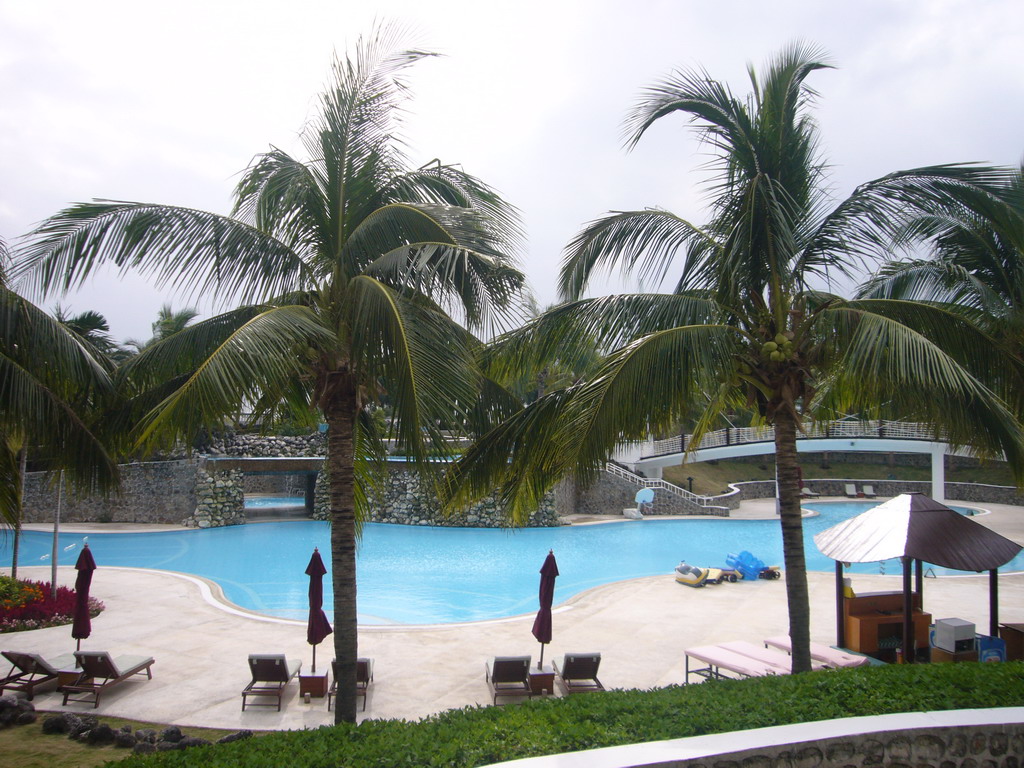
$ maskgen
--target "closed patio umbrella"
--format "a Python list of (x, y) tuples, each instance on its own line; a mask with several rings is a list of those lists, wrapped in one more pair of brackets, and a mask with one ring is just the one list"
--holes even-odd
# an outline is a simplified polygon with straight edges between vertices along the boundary
[(316, 547), (305, 572), (310, 578), (308, 594), (309, 604), (309, 614), (307, 626), (307, 641), (313, 648), (312, 673), (316, 673), (316, 645), (323, 641), (333, 630), (323, 609), (323, 587), (322, 580), (327, 571)]
[(537, 615), (532, 629), (532, 633), (541, 645), (540, 659), (538, 663), (538, 669), (542, 669), (543, 665), (544, 645), (551, 642), (552, 634), (552, 615), (551, 610), (555, 585), (555, 580), (559, 573), (553, 551), (550, 550), (540, 570), (541, 575), (539, 593), (540, 608)]
[(91, 633), (91, 622), (89, 612), (89, 594), (93, 573), (97, 566), (87, 543), (83, 547), (75, 566), (78, 572), (75, 585), (76, 595), (76, 602), (73, 616), (72, 637), (76, 639), (76, 651), (80, 649), (81, 640), (89, 637)]

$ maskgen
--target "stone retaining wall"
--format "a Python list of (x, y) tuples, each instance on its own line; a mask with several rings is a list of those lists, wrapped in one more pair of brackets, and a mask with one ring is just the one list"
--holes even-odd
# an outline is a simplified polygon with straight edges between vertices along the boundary
[[(604, 472), (587, 488), (579, 489), (570, 481), (564, 481), (556, 491), (555, 499), (559, 515), (577, 514), (596, 515), (621, 515), (624, 509), (636, 508), (636, 494), (642, 487), (622, 477)], [(729, 506), (723, 502), (712, 507), (703, 507), (690, 500), (662, 490), (655, 490), (654, 502), (644, 510), (644, 516), (676, 515), (705, 515), (728, 516)], [(731, 507), (738, 506), (738, 499)]]
[[(67, 522), (181, 523), (187, 519), (200, 526), (244, 522), (244, 513), (226, 506), (229, 494), (199, 506), (197, 461), (187, 459), (122, 465), (123, 493), (108, 498), (94, 497), (78, 499), (62, 494), (61, 519)], [(443, 520), (432, 505), (424, 501), (404, 462), (391, 463), (392, 481), (371, 517), (373, 521), (420, 525), (495, 526), (503, 523), (492, 502), (484, 502), (463, 514)], [(585, 490), (568, 481), (560, 482), (528, 525), (556, 526), (559, 515), (578, 514), (622, 515), (623, 509), (634, 508), (638, 485), (608, 473), (603, 473)], [(727, 514), (744, 499), (773, 497), (773, 481), (752, 481), (733, 485), (734, 490), (715, 498), (713, 508), (702, 507), (666, 491), (656, 491), (651, 515)], [(262, 439), (246, 435), (216, 448), (216, 456), (323, 455), (323, 435)], [(845, 496), (845, 485), (852, 483), (860, 489), (866, 481), (880, 498), (912, 491), (931, 493), (930, 481), (807, 479), (804, 485), (823, 496)], [(44, 523), (53, 521), (57, 498), (56, 488), (39, 473), (29, 473), (26, 482), (24, 522)], [(1024, 506), (1024, 496), (1012, 487), (946, 483), (946, 498), (971, 503), (998, 503)], [(230, 482), (241, 487), (239, 492), (304, 494), (305, 478), (292, 475), (245, 475)]]
[[(107, 498), (99, 496), (76, 498), (64, 492), (61, 499), (61, 520), (68, 523), (91, 522), (166, 523), (179, 524), (194, 512), (196, 505), (196, 463), (190, 460), (121, 464), (122, 492)], [(45, 523), (53, 521), (57, 507), (57, 488), (42, 472), (27, 473), (23, 517), (23, 523)]]
[(903, 768), (1020, 768), (1024, 754), (1024, 725), (1016, 722), (996, 725), (919, 729), (873, 733), (753, 749), (692, 759), (653, 764), (670, 768), (738, 768), (742, 766), (805, 766), (809, 768), (825, 768), (830, 765), (845, 768), (877, 768), (884, 766)]
[[(409, 525), (455, 527), (503, 527), (508, 524), (493, 499), (487, 499), (472, 506), (466, 510), (445, 516), (441, 514), (436, 498), (432, 494), (422, 492), (419, 477), (405, 463), (391, 462), (389, 466), (389, 478), (387, 487), (383, 491), (383, 499), (371, 499), (369, 522), (376, 522)], [(529, 527), (552, 527), (560, 524), (555, 507), (554, 494), (549, 493), (539, 510), (531, 515), (525, 525)], [(327, 489), (327, 473), (322, 470), (317, 480), (314, 498), (314, 519), (325, 519), (329, 518), (329, 501)]]

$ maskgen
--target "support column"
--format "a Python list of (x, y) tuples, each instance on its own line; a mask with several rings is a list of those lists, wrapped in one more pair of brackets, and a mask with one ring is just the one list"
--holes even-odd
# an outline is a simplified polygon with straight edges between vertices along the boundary
[(932, 486), (931, 497), (935, 500), (941, 503), (945, 502), (944, 490), (945, 482), (945, 470), (944, 461), (946, 449), (945, 445), (941, 445), (933, 448), (931, 452)]

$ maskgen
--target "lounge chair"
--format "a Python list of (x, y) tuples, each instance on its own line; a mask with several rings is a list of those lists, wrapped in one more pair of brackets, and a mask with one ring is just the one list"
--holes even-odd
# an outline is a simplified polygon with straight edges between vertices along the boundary
[(248, 661), (252, 679), (242, 692), (242, 711), (248, 706), (274, 706), (275, 702), (268, 703), (256, 702), (248, 702), (248, 697), (273, 697), (276, 701), (276, 709), (280, 712), (283, 693), (286, 686), (298, 673), (301, 667), (301, 660), (287, 660), (284, 654), (249, 654)]
[(30, 702), (33, 698), (36, 688), (57, 680), (61, 671), (74, 668), (75, 660), (73, 655), (66, 654), (49, 661), (36, 654), (13, 651), (3, 651), (2, 656), (13, 665), (6, 676), (0, 679), (0, 692), (7, 690), (24, 692)]
[[(373, 659), (362, 657), (356, 660), (356, 696), (364, 698), (362, 710), (365, 711), (368, 688), (373, 680)], [(332, 710), (332, 698), (337, 695), (338, 679), (337, 660), (332, 660), (333, 679), (327, 695), (328, 701), (328, 710)]]
[(486, 679), (493, 694), (493, 701), (496, 705), (498, 696), (533, 696), (529, 678), (531, 656), (516, 656), (514, 657), (496, 657), (486, 664)]
[(847, 483), (845, 486), (845, 495), (849, 498), (857, 498), (857, 493), (855, 484), (851, 483)]
[[(819, 643), (810, 642), (810, 653), (812, 659), (832, 668), (861, 666), (871, 663), (871, 659), (867, 656), (851, 653)], [(773, 647), (791, 654), (791, 640), (789, 636), (784, 635), (764, 639), (765, 646)]]
[(877, 495), (874, 490), (872, 485), (862, 485), (862, 492), (866, 498), (876, 498)]
[(813, 498), (821, 496), (818, 492), (814, 491), (808, 487), (805, 486), (800, 489), (800, 493), (801, 497), (808, 498)]
[[(719, 644), (717, 647), (738, 653), (764, 663), (779, 667), (786, 673), (791, 672), (792, 666), (791, 656), (777, 650), (745, 641), (731, 641)], [(812, 668), (818, 670), (823, 669), (825, 665), (820, 662), (812, 660)]]
[(564, 655), (561, 668), (557, 662), (553, 662), (553, 667), (567, 693), (587, 692), (604, 690), (604, 685), (596, 678), (601, 659), (601, 653), (568, 653)]
[[(686, 669), (686, 683), (689, 683), (689, 675), (693, 674), (709, 679), (727, 678), (722, 669), (743, 677), (756, 677), (770, 675), (789, 674), (790, 668), (772, 664), (768, 664), (743, 654), (714, 645), (685, 649)], [(695, 659), (708, 665), (700, 668), (690, 669), (690, 658)]]
[[(154, 658), (134, 655), (123, 655), (113, 659), (108, 652), (86, 652), (76, 651), (74, 655), (82, 671), (75, 682), (62, 688), (64, 694), (63, 705), (67, 705), (68, 701), (92, 703), (94, 708), (98, 707), (103, 692), (130, 677), (144, 673), (148, 679), (152, 679), (151, 667), (154, 663)], [(71, 694), (83, 694), (78, 698), (71, 698)]]

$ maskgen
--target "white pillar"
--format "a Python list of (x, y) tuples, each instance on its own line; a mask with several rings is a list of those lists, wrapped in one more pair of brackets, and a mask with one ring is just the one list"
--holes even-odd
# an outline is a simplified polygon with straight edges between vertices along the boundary
[(944, 503), (944, 490), (945, 480), (944, 461), (946, 450), (945, 444), (943, 444), (932, 448), (931, 455), (932, 459), (931, 463), (932, 473), (932, 489), (931, 496), (934, 500)]

